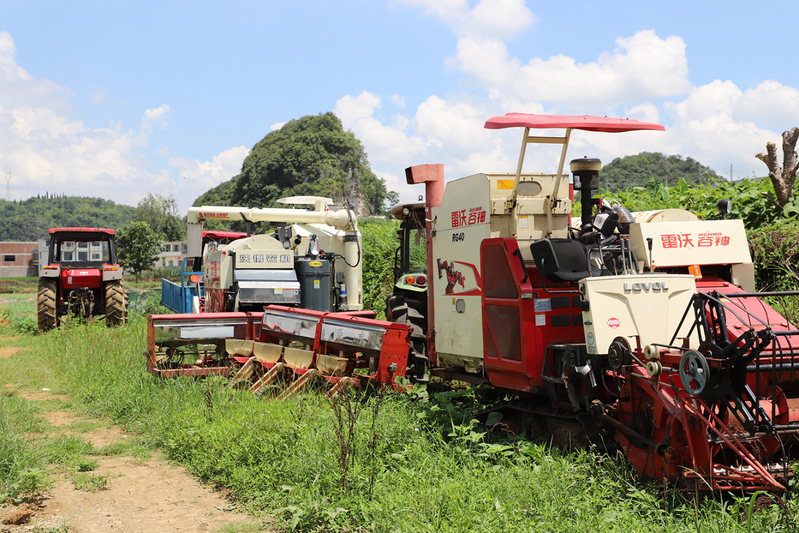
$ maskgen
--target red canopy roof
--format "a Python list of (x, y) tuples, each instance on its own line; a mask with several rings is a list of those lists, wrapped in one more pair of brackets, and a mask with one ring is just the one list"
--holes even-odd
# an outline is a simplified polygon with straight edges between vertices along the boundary
[(234, 240), (242, 238), (247, 237), (247, 233), (245, 232), (221, 231), (209, 230), (207, 231), (203, 231), (202, 236), (204, 239), (219, 240)]
[(74, 232), (97, 233), (103, 233), (111, 235), (115, 235), (115, 231), (113, 229), (101, 228), (77, 227), (66, 227), (62, 228), (50, 228), (49, 233), (51, 234), (59, 232)]
[(594, 116), (574, 116), (540, 115), (521, 113), (509, 113), (503, 116), (494, 117), (486, 121), (485, 128), (490, 129), (499, 129), (513, 127), (523, 127), (544, 129), (549, 128), (571, 128), (599, 132), (623, 132), (639, 130), (656, 130), (665, 131), (665, 127), (661, 125), (634, 120)]

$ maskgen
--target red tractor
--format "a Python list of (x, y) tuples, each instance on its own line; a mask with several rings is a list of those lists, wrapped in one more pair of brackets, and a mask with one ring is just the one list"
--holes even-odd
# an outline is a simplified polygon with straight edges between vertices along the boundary
[(47, 331), (56, 327), (61, 323), (62, 317), (72, 314), (85, 319), (97, 315), (105, 315), (107, 325), (123, 324), (127, 317), (127, 299), (122, 280), (123, 270), (118, 263), (113, 230), (92, 228), (53, 228), (49, 230), (50, 238), (48, 261), (42, 268), (38, 291), (38, 326), (40, 331)]

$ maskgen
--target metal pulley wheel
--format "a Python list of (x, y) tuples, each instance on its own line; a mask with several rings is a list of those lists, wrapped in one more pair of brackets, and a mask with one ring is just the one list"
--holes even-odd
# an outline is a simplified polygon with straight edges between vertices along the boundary
[(654, 360), (650, 360), (646, 362), (645, 367), (647, 374), (651, 377), (655, 377), (659, 376), (662, 372), (662, 365), (660, 361)]
[(630, 364), (630, 349), (626, 340), (622, 338), (616, 338), (609, 348), (608, 353), (608, 360), (612, 369), (616, 371), (620, 370), (622, 366)]
[(680, 362), (680, 377), (685, 388), (688, 393), (695, 396), (701, 395), (707, 386), (710, 375), (710, 369), (706, 358), (700, 352), (692, 350), (688, 350), (682, 356)]

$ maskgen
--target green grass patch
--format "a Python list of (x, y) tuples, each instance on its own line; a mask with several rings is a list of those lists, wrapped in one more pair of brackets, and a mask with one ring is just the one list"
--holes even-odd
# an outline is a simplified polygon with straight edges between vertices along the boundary
[(96, 492), (105, 489), (108, 484), (109, 474), (96, 474), (88, 472), (78, 472), (73, 476), (72, 481), (76, 489), (85, 492)]
[(42, 431), (41, 420), (35, 417), (35, 410), (27, 401), (12, 395), (0, 395), (0, 502), (9, 501), (20, 501), (47, 487), (49, 482), (45, 469), (46, 461), (32, 439), (24, 436), (29, 433)]
[[(75, 326), (24, 339), (32, 349), (25, 357), (0, 360), (0, 377), (31, 386), (67, 391), (90, 415), (106, 417), (139, 435), (134, 443), (95, 450), (81, 438), (55, 437), (34, 456), (73, 467), (87, 486), (97, 481), (94, 471), (77, 472), (91, 454), (121, 453), (136, 447), (145, 452), (157, 448), (202, 479), (229, 490), (241, 507), (273, 517), (279, 528), (296, 531), (551, 531), (779, 531), (785, 528), (785, 517), (796, 509), (796, 500), (787, 497), (784, 506), (767, 505), (757, 512), (749, 512), (749, 497), (700, 498), (694, 500), (637, 479), (622, 460), (586, 452), (567, 453), (521, 439), (497, 439), (470, 420), (469, 411), (479, 399), (475, 390), (413, 395), (393, 393), (346, 396), (334, 403), (313, 392), (285, 401), (266, 400), (229, 387), (226, 378), (161, 380), (144, 370), (145, 320), (135, 315), (127, 327), (109, 329), (101, 324)], [(21, 464), (14, 479), (25, 479)], [(12, 437), (10, 446), (25, 447)]]

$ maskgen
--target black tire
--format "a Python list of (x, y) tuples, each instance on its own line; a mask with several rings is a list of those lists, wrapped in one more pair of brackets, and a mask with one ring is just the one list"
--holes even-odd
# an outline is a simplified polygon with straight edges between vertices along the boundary
[(420, 301), (406, 296), (392, 295), (387, 302), (386, 316), (389, 321), (410, 325), (411, 333), (411, 339), (408, 366), (413, 368), (410, 377), (413, 381), (424, 382), (430, 380), (427, 374), (428, 360), (426, 353), (426, 338), (425, 334), (426, 324), (426, 318), (421, 311), (423, 307)]
[(124, 324), (127, 317), (127, 311), (125, 291), (121, 280), (113, 280), (105, 283), (105, 303), (106, 325), (113, 326)]
[(38, 327), (39, 331), (45, 332), (57, 327), (57, 311), (56, 296), (57, 284), (56, 279), (50, 278), (43, 278), (39, 280), (37, 303)]

